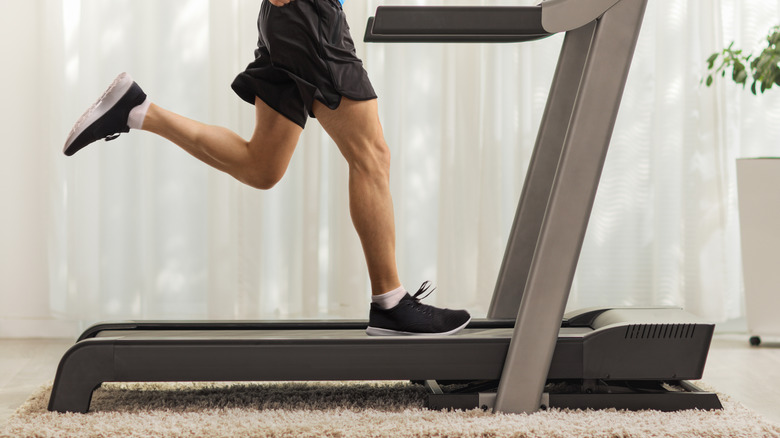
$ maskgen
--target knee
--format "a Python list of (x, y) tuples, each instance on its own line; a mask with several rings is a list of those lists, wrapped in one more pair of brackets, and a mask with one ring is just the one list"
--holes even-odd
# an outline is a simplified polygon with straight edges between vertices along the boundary
[(237, 179), (248, 186), (261, 190), (271, 190), (282, 178), (285, 172), (273, 171), (269, 171), (257, 168), (256, 166), (247, 166)]
[(383, 138), (379, 138), (374, 140), (366, 142), (358, 148), (354, 148), (355, 152), (347, 160), (351, 170), (361, 172), (378, 177), (389, 179), (391, 156), (389, 148)]

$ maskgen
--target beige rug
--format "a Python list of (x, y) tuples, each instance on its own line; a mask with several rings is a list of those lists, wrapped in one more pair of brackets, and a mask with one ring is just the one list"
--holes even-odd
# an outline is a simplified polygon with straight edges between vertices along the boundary
[(723, 395), (724, 411), (687, 411), (672, 413), (649, 411), (636, 412), (551, 410), (528, 415), (496, 415), (477, 410), (462, 412), (433, 412), (423, 408), (425, 397), (423, 389), (410, 384), (394, 382), (366, 383), (341, 383), (223, 384), (106, 384), (94, 393), (90, 414), (59, 414), (46, 411), (51, 384), (41, 387), (10, 419), (0, 436), (5, 437), (423, 437), (759, 437), (780, 437), (780, 426), (774, 425)]

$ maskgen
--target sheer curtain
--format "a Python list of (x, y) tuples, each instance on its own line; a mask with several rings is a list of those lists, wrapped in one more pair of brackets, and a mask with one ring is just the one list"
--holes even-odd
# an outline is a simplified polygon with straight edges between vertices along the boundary
[[(132, 133), (110, 143), (101, 143), (66, 159), (59, 151), (71, 125), (119, 71), (129, 71), (156, 103), (192, 118), (229, 127), (247, 137), (253, 132), (254, 110), (230, 91), (231, 80), (252, 58), (260, 0), (6, 0), (0, 7), (4, 17), (25, 5), (31, 23), (19, 31), (36, 37), (3, 44), (45, 55), (23, 63), (35, 67), (36, 115), (3, 122), (13, 129), (37, 129), (36, 147), (15, 153), (40, 169), (38, 186), (23, 189), (44, 201), (26, 212), (41, 222), (32, 232), (45, 236), (45, 261), (31, 255), (22, 272), (7, 264), (8, 275), (30, 271), (42, 278), (34, 289), (36, 317), (73, 323), (56, 334), (69, 336), (85, 324), (104, 319), (191, 318), (242, 319), (313, 318), (366, 318), (370, 290), (362, 252), (348, 213), (346, 164), (315, 120), (309, 123), (284, 180), (268, 193), (251, 189), (195, 160), (171, 144), (145, 133)], [(749, 49), (758, 47), (768, 27), (780, 21), (779, 1), (654, 1), (650, 2), (568, 307), (600, 305), (679, 305), (717, 322), (742, 316), (742, 291), (734, 159), (744, 156), (775, 155), (780, 121), (780, 93), (756, 97), (722, 80), (711, 89), (699, 85), (706, 57), (732, 40)], [(391, 179), (396, 214), (399, 269), (406, 288), (413, 290), (423, 281), (432, 280), (439, 288), (428, 300), (441, 306), (469, 308), (475, 316), (485, 316), (557, 58), (562, 36), (522, 45), (366, 45), (361, 42), (366, 18), (381, 4), (533, 4), (508, 0), (347, 0), (345, 7), (359, 51), (380, 98), (380, 114), (393, 157)], [(5, 287), (0, 294), (0, 335), (6, 334), (23, 299)], [(10, 103), (24, 100), (26, 91), (9, 86)]]

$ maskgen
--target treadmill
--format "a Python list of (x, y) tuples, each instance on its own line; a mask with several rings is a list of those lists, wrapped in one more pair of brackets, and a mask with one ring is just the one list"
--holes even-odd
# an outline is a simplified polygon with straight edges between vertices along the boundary
[(718, 397), (687, 382), (701, 378), (715, 326), (677, 308), (591, 308), (563, 315), (646, 6), (647, 0), (547, 0), (536, 6), (486, 7), (380, 7), (369, 20), (365, 38), (367, 42), (508, 43), (531, 41), (565, 31), (561, 53), (487, 318), (474, 321), (458, 335), (442, 337), (369, 337), (364, 332), (368, 321), (133, 321), (98, 324), (86, 330), (62, 358), (57, 371), (48, 409), (61, 412), (88, 412), (93, 391), (104, 382), (173, 381), (271, 381), (404, 380), (423, 383), (430, 391), (429, 408), (480, 408), (497, 412), (528, 413), (549, 407), (677, 410), (682, 409), (722, 409)]

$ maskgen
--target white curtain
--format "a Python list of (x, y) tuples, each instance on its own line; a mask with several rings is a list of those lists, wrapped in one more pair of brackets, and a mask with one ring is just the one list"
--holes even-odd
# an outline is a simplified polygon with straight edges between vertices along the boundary
[[(259, 0), (0, 0), (4, 53), (19, 54), (19, 62), (5, 59), (3, 127), (30, 147), (14, 142), (1, 146), (13, 160), (2, 162), (2, 202), (9, 212), (1, 231), (12, 245), (1, 249), (0, 336), (33, 333), (30, 321), (66, 322), (72, 325), (47, 325), (66, 337), (93, 321), (108, 319), (195, 319), (366, 318), (370, 291), (362, 252), (348, 213), (346, 163), (315, 121), (310, 121), (284, 180), (268, 193), (251, 189), (212, 169), (154, 135), (134, 132), (66, 158), (59, 151), (71, 125), (120, 71), (129, 71), (156, 103), (189, 117), (229, 127), (248, 138), (253, 129), (254, 109), (236, 97), (228, 85), (253, 57)], [(743, 314), (735, 170), (736, 157), (775, 155), (780, 125), (780, 91), (756, 97), (723, 80), (710, 89), (700, 85), (706, 57), (732, 40), (748, 49), (758, 48), (768, 28), (780, 21), (780, 1), (750, 0), (650, 1), (568, 307), (600, 305), (678, 305), (718, 322)], [(477, 317), (486, 313), (560, 47), (561, 36), (523, 45), (368, 45), (361, 43), (366, 19), (381, 4), (533, 4), (519, 1), (346, 0), (345, 9), (361, 56), (380, 98), (380, 114), (393, 156), (391, 182), (395, 205), (399, 270), (405, 286), (412, 291), (427, 279), (439, 288), (427, 301), (443, 306), (468, 309)], [(37, 250), (20, 251), (32, 242)]]

